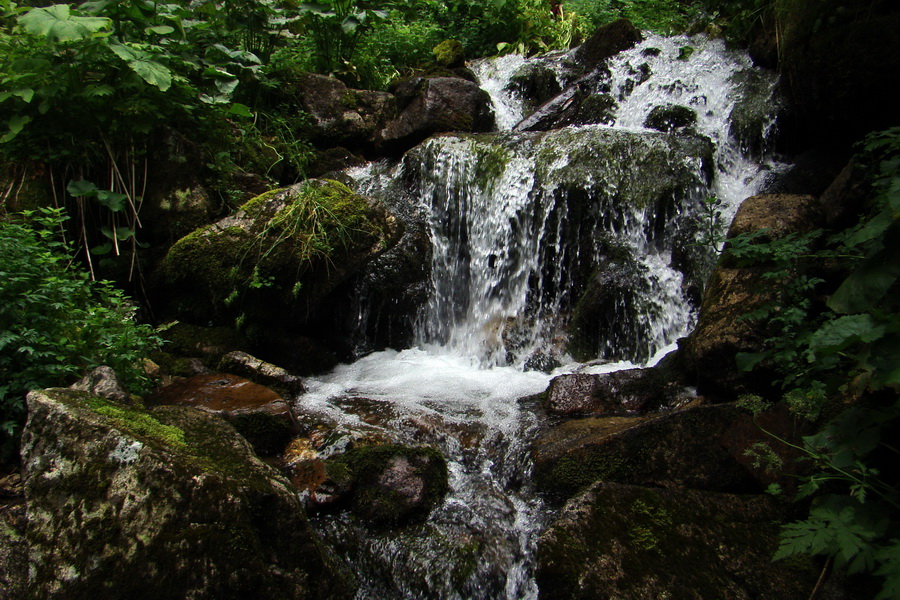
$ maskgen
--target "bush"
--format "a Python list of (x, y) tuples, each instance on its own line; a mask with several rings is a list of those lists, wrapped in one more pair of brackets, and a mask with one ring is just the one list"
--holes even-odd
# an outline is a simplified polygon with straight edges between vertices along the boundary
[(121, 292), (105, 282), (95, 282), (73, 264), (69, 245), (59, 239), (64, 217), (60, 209), (44, 209), (39, 213), (26, 213), (24, 222), (0, 221), (0, 443), (6, 450), (23, 422), (26, 410), (24, 396), (28, 390), (70, 383), (92, 368), (104, 364), (113, 368), (132, 391), (141, 392), (149, 382), (139, 363), (152, 348), (158, 347), (161, 341), (152, 328), (134, 322), (135, 308)]

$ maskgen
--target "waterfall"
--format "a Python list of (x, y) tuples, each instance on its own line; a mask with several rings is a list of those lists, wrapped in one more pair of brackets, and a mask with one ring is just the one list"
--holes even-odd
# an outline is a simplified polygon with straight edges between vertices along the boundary
[[(614, 125), (589, 125), (535, 133), (511, 132), (523, 116), (523, 100), (509, 87), (509, 79), (532, 59), (511, 55), (472, 65), (493, 98), (500, 133), (435, 136), (412, 150), (396, 165), (375, 165), (348, 173), (359, 191), (392, 204), (399, 196), (415, 199), (414, 212), (424, 213), (432, 245), (430, 293), (416, 320), (415, 347), (371, 353), (326, 375), (306, 380), (308, 391), (298, 402), (297, 412), (331, 425), (333, 442), (320, 452), (325, 456), (361, 439), (436, 446), (448, 458), (451, 491), (424, 523), (387, 531), (370, 529), (344, 513), (319, 515), (312, 521), (361, 578), (360, 600), (393, 598), (488, 599), (537, 598), (532, 554), (548, 511), (530, 490), (528, 444), (540, 424), (534, 395), (544, 391), (552, 375), (579, 370), (605, 372), (652, 363), (692, 327), (697, 295), (691, 293), (715, 253), (694, 243), (704, 199), (715, 194), (722, 200), (723, 222), (729, 220), (741, 199), (755, 193), (768, 168), (760, 161), (770, 121), (760, 124), (761, 151), (735, 133), (735, 107), (742, 99), (742, 73), (753, 72), (746, 55), (727, 51), (720, 40), (651, 37), (611, 60), (608, 74), (594, 79), (592, 92), (615, 97)], [(643, 124), (653, 107), (674, 103), (697, 110), (695, 131), (677, 135), (648, 130)], [(537, 58), (565, 83), (565, 55)], [(578, 363), (576, 354), (599, 360), (588, 366)]]

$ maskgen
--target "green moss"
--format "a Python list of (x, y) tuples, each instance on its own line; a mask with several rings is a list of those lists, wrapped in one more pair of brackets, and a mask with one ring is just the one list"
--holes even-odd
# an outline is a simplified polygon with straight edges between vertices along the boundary
[(476, 166), (474, 174), (475, 181), (482, 189), (489, 190), (493, 188), (497, 181), (505, 171), (511, 158), (511, 152), (508, 150), (498, 145), (488, 145), (476, 142), (470, 144), (472, 152), (476, 159)]
[(435, 46), (432, 51), (436, 62), (441, 66), (450, 68), (463, 66), (465, 62), (464, 49), (462, 43), (457, 40), (448, 39)]
[(155, 444), (179, 450), (186, 450), (185, 432), (179, 428), (161, 423), (144, 409), (135, 407), (129, 407), (98, 397), (86, 395), (83, 399), (84, 404), (97, 414), (107, 418), (112, 426), (137, 438), (151, 441)]
[[(438, 450), (430, 447), (412, 447), (396, 445), (384, 445), (355, 448), (327, 462), (328, 475), (341, 487), (353, 490), (353, 504), (355, 512), (371, 523), (394, 523), (404, 520), (424, 517), (444, 496), (449, 488), (446, 460)], [(379, 484), (379, 478), (388, 467), (391, 461), (398, 457), (404, 457), (415, 469), (415, 475), (421, 478), (425, 485), (423, 502), (416, 506), (410, 506), (406, 497)]]

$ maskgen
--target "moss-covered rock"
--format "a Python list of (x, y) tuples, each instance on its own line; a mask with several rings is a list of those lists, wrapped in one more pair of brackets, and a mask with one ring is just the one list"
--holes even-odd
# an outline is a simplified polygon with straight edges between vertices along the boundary
[(411, 447), (395, 445), (383, 445), (354, 448), (327, 462), (327, 472), (335, 487), (350, 495), (352, 511), (366, 521), (376, 524), (396, 524), (424, 518), (436, 504), (442, 500), (448, 489), (448, 476), (446, 460), (436, 449), (428, 447)]
[(28, 508), (29, 597), (42, 599), (119, 598), (234, 598), (260, 595), (281, 598), (352, 598), (355, 585), (308, 525), (298, 500), (286, 481), (254, 456), (249, 446), (224, 420), (186, 407), (160, 407), (151, 411), (121, 405), (72, 390), (48, 390), (29, 394), (29, 420), (24, 433), (22, 450)]
[(329, 180), (311, 180), (283, 190), (277, 190), (261, 195), (242, 206), (236, 214), (184, 237), (172, 247), (155, 275), (162, 301), (173, 314), (190, 322), (244, 325), (250, 332), (255, 327), (282, 331), (294, 324), (302, 324), (334, 289), (366, 262), (392, 245), (399, 234), (399, 226), (381, 205), (356, 194), (340, 183)]
[(579, 72), (584, 73), (590, 72), (599, 66), (607, 59), (624, 50), (631, 48), (643, 39), (641, 32), (627, 19), (620, 19), (598, 28), (574, 53), (574, 58)]
[(450, 69), (465, 66), (465, 55), (462, 43), (457, 40), (452, 39), (448, 39), (435, 46), (432, 51), (436, 62), (439, 66)]
[(612, 483), (598, 482), (568, 503), (557, 519), (542, 535), (538, 543), (536, 576), (541, 598), (556, 599), (620, 598), (639, 599), (677, 598), (682, 599), (737, 598), (781, 599), (806, 597), (816, 583), (818, 568), (812, 559), (772, 562), (771, 558), (778, 545), (779, 519), (783, 516), (778, 506), (766, 497), (699, 492), (695, 490), (646, 488)]
[[(750, 416), (731, 404), (690, 407), (679, 411), (634, 417), (597, 417), (572, 420), (553, 427), (539, 437), (533, 444), (534, 480), (539, 489), (551, 499), (566, 499), (597, 480), (640, 485), (671, 485), (731, 493), (760, 493), (776, 479), (743, 453), (754, 444), (770, 442), (771, 438), (759, 429)], [(765, 427), (783, 439), (798, 440), (805, 430), (781, 411), (765, 417)], [(797, 457), (791, 449), (779, 444), (774, 447), (786, 464)], [(777, 480), (788, 486), (787, 478)]]

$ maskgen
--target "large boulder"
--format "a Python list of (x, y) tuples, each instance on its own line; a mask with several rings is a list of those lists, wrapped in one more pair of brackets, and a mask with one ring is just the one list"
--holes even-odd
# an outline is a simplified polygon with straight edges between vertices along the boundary
[(30, 564), (28, 597), (45, 599), (96, 598), (120, 599), (277, 597), (282, 598), (351, 598), (356, 584), (321, 543), (306, 520), (301, 504), (286, 480), (254, 456), (248, 444), (224, 421), (194, 409), (167, 406), (148, 411), (115, 403), (82, 392), (57, 389), (29, 393), (29, 419), (23, 435), (22, 452), (28, 522), (26, 534)]
[(639, 485), (678, 486), (729, 493), (759, 493), (772, 483), (791, 486), (790, 477), (769, 473), (750, 456), (745, 455), (745, 450), (758, 443), (768, 444), (783, 462), (788, 471), (797, 455), (791, 447), (775, 442), (760, 426), (784, 439), (797, 441), (806, 430), (781, 409), (773, 410), (754, 421), (752, 417), (732, 404), (692, 406), (672, 412), (635, 416), (601, 416), (567, 421), (544, 432), (533, 444), (534, 480), (539, 490), (554, 500), (566, 499), (597, 480)]
[(402, 109), (398, 117), (387, 124), (377, 135), (383, 149), (400, 153), (412, 147), (435, 133), (446, 132), (479, 132), (490, 131), (494, 126), (494, 118), (489, 95), (476, 84), (464, 79), (452, 77), (439, 77), (429, 78), (415, 77), (401, 83), (394, 92)]
[(553, 524), (543, 533), (538, 541), (536, 577), (541, 599), (604, 598), (653, 599), (660, 598), (767, 598), (805, 598), (815, 586), (819, 570), (812, 559), (774, 562), (770, 559), (778, 546), (782, 510), (767, 497), (702, 492), (675, 488), (650, 488), (598, 482), (568, 503)]
[(351, 89), (336, 78), (310, 73), (290, 73), (283, 89), (276, 92), (288, 103), (294, 104), (310, 118), (305, 132), (316, 145), (322, 147), (343, 146), (350, 149), (364, 149), (371, 148), (376, 133), (396, 115), (397, 108), (393, 95), (383, 92)]
[(630, 369), (604, 374), (575, 373), (557, 376), (552, 379), (543, 400), (543, 405), (552, 416), (579, 416), (609, 414), (641, 414), (664, 407), (670, 407), (688, 399), (690, 395), (679, 383), (670, 370), (655, 367), (644, 369)]
[(561, 92), (562, 90), (554, 70), (542, 62), (528, 62), (517, 70), (510, 79), (506, 89), (518, 95), (522, 100), (526, 112), (531, 112)]
[[(767, 266), (740, 266), (727, 257), (715, 268), (706, 289), (697, 325), (690, 335), (679, 342), (680, 357), (686, 370), (703, 392), (710, 393), (733, 399), (737, 394), (747, 391), (766, 391), (764, 384), (773, 378), (755, 374), (751, 376), (739, 370), (735, 358), (738, 352), (753, 353), (763, 351), (766, 332), (757, 323), (744, 317), (749, 313), (777, 299), (778, 286), (763, 277)], [(728, 234), (728, 238), (764, 229), (768, 230), (759, 241), (779, 239), (793, 233), (801, 234), (810, 232), (823, 225), (824, 217), (820, 204), (811, 196), (779, 194), (754, 196), (744, 201), (734, 219)]]
[(276, 331), (283, 335), (306, 322), (334, 289), (367, 262), (391, 246), (400, 234), (400, 226), (381, 204), (356, 194), (344, 185), (332, 180), (310, 180), (285, 189), (269, 192), (243, 205), (236, 214), (194, 232), (178, 241), (169, 251), (155, 275), (159, 300), (173, 316), (191, 322), (228, 325), (238, 322), (251, 330)]
[(583, 44), (573, 51), (572, 56), (579, 70), (584, 73), (594, 70), (609, 58), (622, 51), (631, 48), (644, 39), (641, 33), (628, 19), (620, 19), (597, 29)]

